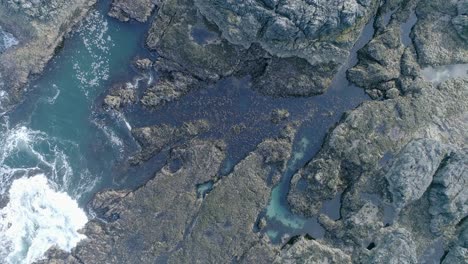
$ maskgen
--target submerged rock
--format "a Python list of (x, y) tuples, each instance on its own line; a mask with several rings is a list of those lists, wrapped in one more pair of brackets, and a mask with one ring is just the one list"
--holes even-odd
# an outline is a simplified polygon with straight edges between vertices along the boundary
[(165, 124), (163, 125), (149, 127), (145, 127), (132, 129), (132, 134), (140, 144), (142, 147), (142, 151), (132, 158), (132, 163), (140, 163), (149, 159), (164, 149), (168, 149), (177, 143), (186, 141), (208, 130), (210, 125), (206, 120), (197, 120), (197, 121), (185, 123), (179, 127), (170, 126)]

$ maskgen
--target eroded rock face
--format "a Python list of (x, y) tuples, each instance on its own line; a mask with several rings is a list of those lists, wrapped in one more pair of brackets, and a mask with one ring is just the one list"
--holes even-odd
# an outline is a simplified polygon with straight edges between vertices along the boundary
[(431, 229), (434, 233), (439, 234), (443, 230), (450, 226), (454, 226), (459, 223), (460, 220), (468, 215), (468, 193), (466, 190), (468, 187), (468, 153), (466, 149), (464, 150), (451, 152), (440, 165), (438, 171), (434, 176), (429, 195), (431, 205), (430, 208), (430, 213), (432, 216), (431, 225)]
[(382, 230), (380, 234), (379, 234), (375, 243), (375, 248), (372, 248), (367, 259), (364, 263), (380, 263), (397, 264), (401, 263), (408, 264), (414, 264), (418, 263), (415, 241), (414, 243), (411, 233), (404, 229), (398, 228), (387, 228)]
[(354, 26), (360, 28), (367, 22), (368, 13), (372, 12), (372, 1), (341, 0), (337, 1), (303, 1), (299, 0), (281, 1), (242, 1), (234, 3), (226, 0), (212, 0), (206, 1), (196, 0), (195, 3), (202, 14), (209, 20), (217, 25), (226, 39), (231, 43), (248, 48), (254, 43), (259, 43), (267, 51), (280, 57), (297, 57), (305, 59), (313, 65), (333, 63), (338, 65), (347, 59), (348, 52), (359, 32), (353, 31)]
[[(147, 45), (161, 55), (156, 67), (161, 71), (167, 73), (160, 84), (148, 91), (149, 99), (154, 97), (155, 91), (175, 91), (163, 93), (172, 95), (170, 101), (185, 94), (190, 89), (197, 87), (194, 81), (180, 83), (181, 79), (196, 79), (203, 82), (212, 82), (224, 77), (235, 75), (240, 76), (251, 75), (254, 88), (267, 95), (280, 96), (309, 96), (323, 93), (329, 86), (334, 75), (342, 64), (346, 62), (351, 48), (360, 34), (362, 29), (374, 12), (378, 1), (344, 1), (320, 3), (316, 2), (296, 1), (266, 4), (260, 1), (244, 1), (234, 4), (228, 1), (211, 1), (169, 0), (162, 5), (148, 35)], [(145, 100), (144, 105), (156, 105), (159, 103), (149, 103)]]
[(308, 240), (302, 236), (301, 238), (291, 246), (282, 252), (276, 259), (274, 263), (339, 263), (348, 264), (352, 263), (351, 257), (339, 249), (326, 245), (314, 240)]
[(134, 19), (140, 22), (146, 22), (148, 18), (151, 14), (156, 5), (159, 4), (160, 0), (134, 0), (130, 1), (126, 0), (114, 0), (112, 3), (111, 9), (109, 12), (109, 16), (114, 17), (120, 20), (125, 22), (131, 20), (129, 19)]
[(401, 209), (409, 203), (419, 200), (425, 192), (433, 180), (433, 177), (450, 148), (442, 145), (438, 142), (433, 140), (423, 140), (412, 141), (404, 147), (393, 161), (385, 177), (389, 185), (389, 189), (392, 194), (392, 199), (394, 204), (397, 209)]

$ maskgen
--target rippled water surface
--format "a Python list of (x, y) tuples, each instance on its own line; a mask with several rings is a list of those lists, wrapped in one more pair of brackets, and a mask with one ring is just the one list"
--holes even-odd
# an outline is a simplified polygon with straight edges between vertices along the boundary
[[(76, 232), (88, 221), (83, 208), (95, 190), (108, 186), (113, 186), (113, 171), (126, 152), (136, 147), (130, 138), (128, 128), (123, 117), (116, 114), (103, 117), (95, 101), (110, 83), (111, 75), (128, 75), (131, 70), (128, 66), (135, 55), (142, 50), (142, 43), (146, 26), (137, 27), (133, 24), (121, 24), (105, 15), (109, 1), (103, 1), (77, 28), (70, 38), (65, 41), (64, 46), (50, 63), (41, 77), (31, 82), (23, 102), (10, 112), (0, 117), (0, 201), (3, 208), (0, 212), (0, 258), (9, 263), (29, 263), (42, 256), (45, 251), (54, 244), (65, 250), (69, 250), (84, 236)], [(3, 33), (0, 45), (5, 43), (5, 36), (11, 36)], [(8, 39), (10, 46), (15, 44)]]

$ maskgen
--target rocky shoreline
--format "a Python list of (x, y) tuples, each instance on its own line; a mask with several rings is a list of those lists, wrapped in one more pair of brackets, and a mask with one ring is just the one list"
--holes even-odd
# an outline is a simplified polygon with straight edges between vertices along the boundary
[[(217, 128), (206, 119), (194, 119), (179, 126), (172, 124), (156, 124), (131, 129), (142, 150), (129, 160), (135, 166), (150, 161), (153, 156), (166, 149), (169, 154), (164, 166), (145, 184), (135, 190), (102, 190), (88, 205), (95, 216), (82, 231), (88, 237), (68, 253), (52, 248), (40, 263), (418, 263), (468, 263), (468, 148), (468, 73), (439, 83), (428, 79), (422, 74), (425, 67), (468, 63), (468, 4), (464, 1), (370, 0), (308, 1), (254, 1), (194, 0), (136, 1), (114, 0), (108, 14), (122, 21), (152, 22), (146, 40), (147, 48), (158, 53), (157, 60), (141, 59), (135, 61), (137, 70), (157, 73), (158, 77), (140, 90), (124, 85), (113, 86), (103, 101), (106, 110), (126, 112), (137, 106), (155, 116), (164, 105), (176, 103), (191, 91), (212, 85), (229, 77), (250, 77), (252, 89), (267, 97), (309, 97), (324, 93), (348, 58), (365, 25), (373, 20), (374, 32), (371, 40), (357, 52), (357, 63), (347, 71), (347, 79), (364, 90), (372, 99), (345, 113), (337, 125), (330, 130), (319, 152), (293, 175), (287, 198), (291, 211), (303, 217), (316, 217), (325, 231), (323, 238), (315, 238), (306, 233), (296, 237), (284, 237), (282, 245), (274, 244), (263, 230), (270, 219), (264, 215), (273, 191), (294, 155), (294, 142), (301, 123), (290, 119), (288, 110), (278, 109), (271, 114), (272, 123), (282, 127), (276, 135), (265, 138), (226, 173), (221, 173), (229, 152), (225, 140), (206, 137), (206, 131)], [(28, 24), (14, 25), (0, 16), (0, 25), (8, 32), (15, 32), (20, 43), (0, 54), (0, 74), (7, 84), (12, 102), (16, 101), (30, 74), (39, 74), (66, 33), (90, 8), (94, 1), (57, 2), (53, 10), (46, 6), (26, 8), (15, 1), (1, 1), (0, 12), (21, 12), (26, 21), (35, 25), (35, 38), (26, 38)], [(339, 218), (332, 219), (321, 211), (324, 202), (338, 196), (340, 200)], [(211, 183), (201, 196), (198, 188), (207, 183)], [(51, 27), (51, 22), (62, 27)], [(242, 123), (236, 129), (241, 133)]]
[(57, 49), (59, 49), (64, 38), (72, 29), (74, 25), (81, 21), (96, 2), (95, 0), (64, 1), (59, 0), (49, 1), (26, 1), (6, 0), (0, 2), (0, 26), (15, 37), (19, 43), (0, 53), (0, 90), (4, 91), (8, 94), (1, 98), (0, 105), (0, 111), (8, 109), (11, 106), (18, 103), (21, 99), (25, 86), (30, 78), (41, 73), (49, 60), (53, 57)]

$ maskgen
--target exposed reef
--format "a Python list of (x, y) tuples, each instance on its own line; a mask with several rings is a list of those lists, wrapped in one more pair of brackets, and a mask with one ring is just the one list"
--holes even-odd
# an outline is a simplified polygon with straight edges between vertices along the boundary
[[(346, 74), (349, 81), (365, 90), (371, 99), (346, 112), (330, 130), (318, 151), (305, 165), (291, 171), (292, 178), (286, 199), (293, 216), (303, 219), (317, 219), (323, 234), (318, 238), (304, 232), (297, 236), (285, 235), (274, 242), (273, 234), (265, 231), (271, 219), (266, 212), (276, 187), (288, 169), (287, 163), (305, 154), (294, 149), (295, 138), (306, 115), (312, 115), (310, 109), (304, 109), (302, 118), (291, 118), (288, 110), (276, 105), (263, 117), (269, 125), (284, 128), (275, 130), (233, 164), (229, 164), (228, 138), (214, 137), (218, 125), (190, 113), (191, 120), (167, 120), (130, 129), (141, 148), (130, 160), (134, 166), (147, 163), (160, 152), (168, 151), (168, 158), (150, 180), (135, 190), (106, 190), (99, 192), (89, 204), (89, 209), (95, 216), (82, 232), (88, 237), (68, 254), (52, 248), (45, 263), (274, 263), (424, 263), (430, 261), (445, 263), (466, 263), (468, 256), (468, 168), (468, 77), (465, 72), (432, 79), (427, 77), (427, 67), (451, 67), (468, 63), (466, 29), (467, 1), (358, 1), (350, 0), (328, 1), (259, 1), (195, 0), (137, 1), (133, 6), (129, 1), (115, 0), (110, 14), (122, 20), (146, 21), (150, 13), (155, 12), (146, 40), (147, 47), (158, 54), (157, 59), (136, 59), (133, 66), (142, 74), (154, 73), (158, 76), (140, 88), (127, 84), (112, 86), (103, 100), (106, 109), (126, 113), (138, 110), (139, 119), (158, 114), (164, 106), (175, 104), (196, 89), (224, 85), (223, 80), (248, 76), (249, 86), (266, 98), (293, 97), (297, 100), (326, 92), (341, 66), (351, 67)], [(365, 25), (373, 22), (374, 36), (357, 54), (357, 62), (350, 60), (350, 53)], [(254, 129), (240, 122), (231, 126), (232, 134)], [(336, 213), (327, 213), (323, 205), (335, 200)]]

